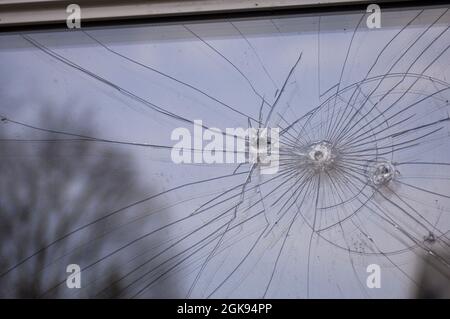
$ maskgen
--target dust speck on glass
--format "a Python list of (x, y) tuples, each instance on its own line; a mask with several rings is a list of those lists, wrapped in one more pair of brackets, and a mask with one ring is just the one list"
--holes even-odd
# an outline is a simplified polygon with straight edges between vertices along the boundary
[[(418, 274), (424, 263), (431, 262), (449, 271), (450, 187), (450, 83), (450, 11), (447, 6), (383, 10), (381, 28), (367, 28), (366, 11), (162, 24), (151, 24), (67, 30), (4, 33), (0, 35), (0, 225), (0, 296), (23, 296), (23, 291), (38, 297), (175, 297), (182, 298), (251, 297), (256, 298), (305, 297), (411, 297), (421, 284)], [(275, 174), (260, 174), (261, 162), (173, 163), (171, 133), (179, 127), (192, 131), (194, 121), (201, 120), (203, 128), (226, 132), (227, 128), (279, 128), (278, 169)], [(79, 289), (66, 289), (66, 268), (70, 264), (80, 265)], [(379, 265), (380, 286), (375, 289), (366, 285), (368, 265)], [(209, 142), (201, 138), (193, 141), (193, 154)]]

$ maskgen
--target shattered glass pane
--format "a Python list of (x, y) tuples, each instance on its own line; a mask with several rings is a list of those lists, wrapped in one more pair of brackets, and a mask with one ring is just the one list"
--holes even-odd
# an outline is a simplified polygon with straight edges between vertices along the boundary
[[(450, 56), (450, 13), (448, 7), (383, 10), (381, 29), (367, 28), (367, 12), (353, 12), (166, 24), (155, 24), (0, 34), (0, 241), (0, 296), (75, 297), (282, 298), (343, 298), (414, 297), (423, 285), (419, 274), (424, 265), (434, 265), (444, 282), (449, 280), (450, 180), (449, 98)], [(267, 132), (245, 142), (245, 162), (236, 161), (241, 152), (228, 148), (228, 128), (279, 128), (279, 145)], [(265, 144), (268, 152), (279, 152), (276, 173), (264, 171), (265, 157), (260, 154), (249, 161), (250, 143)], [(173, 159), (179, 132), (190, 132), (187, 153), (190, 162), (176, 163)], [(68, 264), (79, 264), (83, 278), (81, 289), (66, 289)], [(218, 160), (206, 162), (203, 152), (208, 142), (203, 134), (213, 135), (221, 146), (209, 154)], [(379, 288), (372, 286), (371, 269), (380, 268)]]

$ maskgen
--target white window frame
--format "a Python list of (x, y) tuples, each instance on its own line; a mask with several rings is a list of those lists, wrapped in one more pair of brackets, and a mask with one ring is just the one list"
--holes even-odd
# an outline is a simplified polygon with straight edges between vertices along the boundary
[[(323, 9), (328, 11), (332, 8), (344, 9), (356, 6), (366, 6), (371, 3), (393, 5), (407, 5), (419, 2), (411, 0), (256, 0), (252, 1), (244, 0), (121, 0), (0, 0), (0, 29), (15, 27), (39, 27), (55, 25), (61, 25), (65, 22), (68, 15), (66, 9), (69, 4), (78, 4), (82, 11), (82, 21), (86, 23), (130, 20), (177, 17), (198, 17), (219, 14), (232, 14), (252, 12), (258, 14), (265, 11), (270, 13), (275, 11)], [(428, 4), (440, 1), (423, 1), (423, 4)]]

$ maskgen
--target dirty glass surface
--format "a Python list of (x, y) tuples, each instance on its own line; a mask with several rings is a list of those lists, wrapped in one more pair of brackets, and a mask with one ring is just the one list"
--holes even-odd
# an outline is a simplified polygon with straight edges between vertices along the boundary
[[(450, 13), (448, 7), (383, 10), (381, 29), (369, 29), (366, 24), (368, 13), (359, 11), (289, 16), (93, 28), (0, 34), (0, 295), (14, 297), (231, 298), (343, 298), (414, 297), (423, 284), (419, 275), (426, 264), (438, 269), (441, 284), (449, 281), (450, 177), (449, 101), (450, 95)], [(260, 161), (194, 161), (194, 157), (209, 143), (203, 132), (223, 132), (215, 135), (215, 140), (226, 139), (226, 128), (279, 128), (279, 150), (278, 171), (265, 175)], [(173, 159), (177, 128), (190, 133), (187, 151), (192, 163), (177, 163)], [(81, 267), (81, 289), (67, 289), (67, 265), (76, 264)], [(224, 140), (212, 155), (236, 157), (239, 153), (224, 146)], [(370, 276), (379, 270), (379, 282), (374, 284)]]

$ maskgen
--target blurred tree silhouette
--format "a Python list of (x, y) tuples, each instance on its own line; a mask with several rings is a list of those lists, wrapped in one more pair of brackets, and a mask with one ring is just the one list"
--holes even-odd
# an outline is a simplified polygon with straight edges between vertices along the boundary
[[(436, 259), (433, 255), (428, 254), (423, 256), (422, 263), (421, 261), (419, 271), (417, 277), (419, 284), (412, 297), (422, 299), (450, 299), (450, 270), (443, 263)], [(438, 249), (440, 256), (444, 256), (446, 260), (450, 260), (450, 253), (444, 249)]]
[[(130, 157), (116, 146), (20, 127), (4, 119), (0, 124), (0, 271), (1, 274), (54, 240), (68, 233), (76, 227), (143, 197), (144, 192), (149, 193), (140, 183)], [(115, 217), (95, 224), (43, 251), (21, 265), (0, 279), (0, 298), (68, 297), (105, 297), (116, 298), (121, 290), (119, 278), (122, 274), (120, 259), (114, 259), (90, 271), (89, 280), (84, 280), (81, 289), (68, 289), (65, 284), (60, 284), (67, 276), (66, 265), (72, 263), (83, 265), (96, 260), (105, 253), (106, 249), (115, 243), (106, 238), (111, 230), (120, 227), (121, 216)], [(89, 135), (93, 127), (88, 123), (92, 116), (86, 115), (75, 118), (66, 114), (62, 116), (46, 111), (39, 122), (42, 126), (63, 129), (76, 122), (77, 133)], [(33, 141), (23, 141), (23, 131), (33, 137)], [(119, 241), (127, 234), (112, 238)], [(14, 140), (11, 136), (20, 136), (20, 141)], [(140, 223), (132, 227), (145, 227)]]

